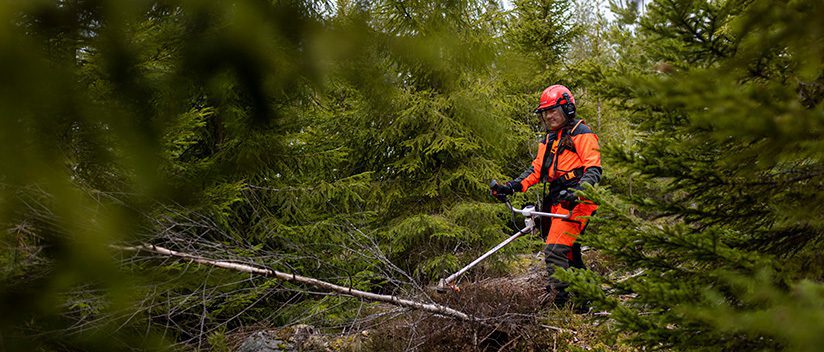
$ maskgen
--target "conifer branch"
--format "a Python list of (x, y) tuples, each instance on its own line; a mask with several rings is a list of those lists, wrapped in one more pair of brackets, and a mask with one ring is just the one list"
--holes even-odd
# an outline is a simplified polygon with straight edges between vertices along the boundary
[(110, 246), (120, 250), (131, 251), (145, 251), (178, 258), (186, 259), (201, 264), (276, 278), (285, 281), (301, 283), (325, 290), (370, 301), (384, 302), (403, 307), (425, 311), (431, 313), (450, 317), (464, 321), (475, 321), (474, 317), (467, 314), (445, 306), (433, 303), (429, 304), (400, 298), (396, 296), (376, 294), (334, 284), (320, 280), (295, 274), (291, 274), (254, 266), (226, 261), (211, 259), (191, 254), (180, 252), (149, 244), (128, 247), (114, 245)]

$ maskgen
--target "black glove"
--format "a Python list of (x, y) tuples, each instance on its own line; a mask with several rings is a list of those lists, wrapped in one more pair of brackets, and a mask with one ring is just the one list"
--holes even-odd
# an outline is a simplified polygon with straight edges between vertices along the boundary
[(559, 192), (558, 199), (561, 202), (577, 203), (578, 202), (578, 198), (575, 194), (575, 189), (566, 189), (568, 190), (563, 190)]
[(511, 181), (507, 182), (504, 184), (499, 184), (494, 179), (490, 185), (490, 194), (495, 197), (502, 201), (506, 201), (506, 196), (514, 194), (515, 190), (515, 183)]

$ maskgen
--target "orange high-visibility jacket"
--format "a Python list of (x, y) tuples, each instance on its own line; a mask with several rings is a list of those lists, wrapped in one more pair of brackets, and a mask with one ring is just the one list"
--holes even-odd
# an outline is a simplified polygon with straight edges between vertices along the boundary
[(593, 185), (599, 181), (602, 173), (598, 137), (581, 119), (575, 119), (569, 126), (548, 133), (539, 146), (537, 156), (533, 161), (531, 167), (515, 180), (515, 190), (524, 192), (533, 185), (539, 182), (550, 182), (550, 196), (564, 189), (571, 188), (581, 189), (582, 183), (588, 183)]

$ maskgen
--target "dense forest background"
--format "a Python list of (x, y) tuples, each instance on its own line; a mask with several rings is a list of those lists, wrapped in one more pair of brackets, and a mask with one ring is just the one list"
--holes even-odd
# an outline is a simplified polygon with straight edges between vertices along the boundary
[[(580, 332), (589, 325), (588, 347), (600, 350), (817, 350), (824, 345), (824, 162), (824, 3), (817, 1), (720, 0), (716, 1), (666, 0), (644, 2), (532, 1), (335, 1), (264, 0), (192, 1), (37, 0), (0, 3), (0, 244), (0, 350), (225, 350), (237, 347), (237, 337), (258, 329), (308, 324), (331, 336), (373, 331), (360, 345), (326, 346), (341, 350), (427, 350), (427, 335), (380, 334), (380, 328), (412, 313), (320, 291), (312, 287), (114, 248), (147, 243), (208, 257), (258, 265), (368, 291), (432, 302), (431, 283), (472, 260), (515, 230), (510, 212), (487, 194), (488, 181), (513, 179), (530, 163), (541, 131), (532, 110), (543, 87), (564, 83), (574, 92), (580, 114), (600, 136), (605, 174), (600, 185), (583, 191), (602, 205), (583, 240), (601, 270), (569, 270), (558, 274), (573, 283), (571, 290), (605, 314), (569, 318)], [(569, 325), (542, 335), (520, 334), (548, 317), (573, 314), (552, 309), (534, 312), (524, 326), (511, 326), (507, 348), (579, 348)], [(522, 238), (468, 274), (467, 281), (511, 276), (517, 262), (541, 249), (541, 240)], [(444, 351), (482, 348), (447, 339), (436, 342)], [(539, 189), (514, 197), (516, 206), (537, 200)]]

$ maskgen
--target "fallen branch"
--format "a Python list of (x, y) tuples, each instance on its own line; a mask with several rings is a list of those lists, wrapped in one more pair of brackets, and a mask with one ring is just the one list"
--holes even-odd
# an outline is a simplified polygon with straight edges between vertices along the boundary
[(384, 302), (403, 307), (421, 310), (432, 313), (450, 317), (465, 321), (475, 321), (474, 317), (451, 308), (437, 304), (430, 304), (399, 298), (397, 296), (376, 294), (334, 284), (316, 279), (293, 274), (285, 273), (266, 268), (262, 268), (248, 265), (206, 258), (186, 253), (180, 252), (149, 244), (129, 247), (112, 245), (111, 247), (121, 250), (130, 251), (145, 251), (190, 260), (197, 263), (270, 277), (274, 277), (284, 281), (297, 282), (341, 294), (371, 301)]
[(625, 277), (620, 278), (615, 281), (617, 283), (621, 283), (633, 278), (635, 278), (644, 274), (646, 270), (640, 269), (634, 273)]
[(549, 329), (554, 330), (559, 332), (563, 332), (570, 333), (574, 335), (577, 335), (577, 331), (569, 329), (562, 328), (554, 326), (543, 324), (542, 324), (539, 326)]

